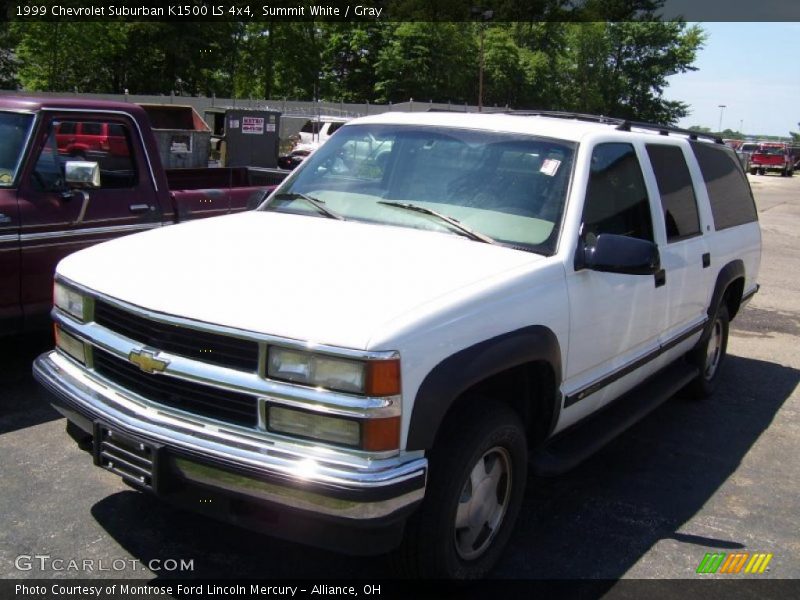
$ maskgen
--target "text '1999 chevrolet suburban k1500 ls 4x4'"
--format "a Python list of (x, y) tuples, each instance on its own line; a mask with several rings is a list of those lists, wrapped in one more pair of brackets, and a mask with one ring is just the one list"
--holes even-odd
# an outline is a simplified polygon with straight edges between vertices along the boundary
[(87, 99), (32, 98), (9, 95), (0, 97), (0, 337), (49, 326), (54, 268), (59, 260), (72, 252), (115, 237), (191, 219), (222, 215), (247, 209), (249, 200), (259, 198), (277, 176), (262, 169), (234, 168), (164, 170), (148, 116), (142, 108), (133, 104)]
[(698, 396), (710, 393), (719, 379), (731, 319), (756, 289), (762, 243), (752, 194), (733, 150), (689, 132), (577, 115), (388, 114), (350, 121), (296, 171), (255, 211), (138, 234), (75, 253), (58, 264), (54, 314), (58, 348), (38, 358), (33, 370), (68, 420), (68, 431), (99, 465), (170, 501), (287, 538), (352, 552), (395, 552), (400, 567), (427, 576), (474, 577), (487, 573), (508, 539), (519, 510), (529, 466), (542, 475), (563, 472), (685, 386)]

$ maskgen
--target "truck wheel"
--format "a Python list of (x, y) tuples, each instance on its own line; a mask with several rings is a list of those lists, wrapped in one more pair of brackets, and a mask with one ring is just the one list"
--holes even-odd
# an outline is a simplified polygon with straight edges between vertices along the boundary
[(429, 480), (424, 501), (419, 510), (408, 522), (404, 541), (396, 556), (398, 568), (403, 574), (414, 577), (465, 579), (479, 578), (485, 575), (498, 559), (510, 535), (521, 505), (527, 474), (527, 448), (524, 428), (516, 414), (507, 406), (488, 400), (482, 400), (453, 416), (431, 454)]
[(719, 378), (720, 368), (726, 355), (729, 329), (729, 317), (727, 304), (722, 300), (712, 320), (710, 336), (687, 354), (688, 361), (700, 369), (698, 377), (687, 386), (686, 390), (692, 398), (701, 399), (710, 396), (716, 388)]
[(751, 168), (750, 170), (750, 174), (752, 175), (756, 175), (758, 174), (758, 170), (755, 168)]

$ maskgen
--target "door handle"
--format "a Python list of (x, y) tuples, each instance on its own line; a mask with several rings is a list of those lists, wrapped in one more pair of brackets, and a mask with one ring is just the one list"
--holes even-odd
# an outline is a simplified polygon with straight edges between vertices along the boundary
[(132, 204), (128, 207), (132, 213), (141, 213), (150, 211), (153, 208), (148, 204)]
[(710, 265), (710, 253), (704, 253), (702, 256), (702, 264), (703, 268), (708, 268)]
[(664, 269), (661, 269), (654, 274), (655, 286), (656, 288), (664, 286), (666, 282), (666, 273)]

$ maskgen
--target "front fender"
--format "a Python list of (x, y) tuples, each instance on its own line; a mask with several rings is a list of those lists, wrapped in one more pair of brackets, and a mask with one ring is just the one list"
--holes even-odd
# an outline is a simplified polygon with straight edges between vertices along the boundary
[[(538, 361), (546, 362), (553, 369), (557, 389), (561, 379), (561, 351), (556, 335), (546, 326), (537, 325), (526, 327), (497, 336), (464, 349), (440, 362), (426, 376), (418, 390), (412, 411), (406, 447), (407, 451), (432, 448), (437, 433), (446, 414), (456, 400), (466, 391), (478, 383), (496, 374), (517, 366)], [(551, 429), (557, 419), (560, 408), (560, 395), (556, 392), (554, 399), (553, 421), (550, 425)]]

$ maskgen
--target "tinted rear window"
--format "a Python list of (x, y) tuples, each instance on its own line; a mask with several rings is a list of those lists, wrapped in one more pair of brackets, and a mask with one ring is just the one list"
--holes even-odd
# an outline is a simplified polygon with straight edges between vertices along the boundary
[(691, 146), (699, 164), (707, 188), (716, 230), (720, 230), (757, 220), (757, 211), (746, 178), (734, 153), (723, 145), (714, 145), (698, 142), (690, 142)]
[(646, 149), (656, 177), (666, 228), (667, 238), (670, 242), (700, 234), (700, 225), (696, 200), (691, 178), (682, 150), (674, 146), (647, 144)]

